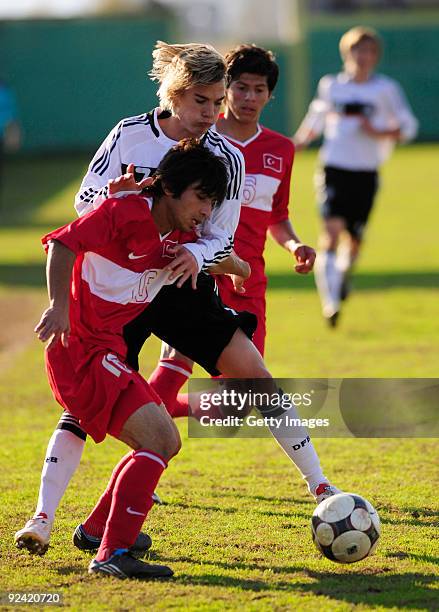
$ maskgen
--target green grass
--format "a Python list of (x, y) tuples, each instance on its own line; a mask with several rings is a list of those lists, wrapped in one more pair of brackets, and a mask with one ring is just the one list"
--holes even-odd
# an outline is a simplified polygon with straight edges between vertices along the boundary
[[(376, 556), (353, 566), (338, 566), (320, 557), (310, 541), (309, 518), (314, 508), (302, 483), (272, 439), (187, 439), (185, 421), (178, 422), (184, 439), (182, 452), (171, 464), (160, 484), (160, 492), (167, 504), (152, 510), (147, 527), (154, 540), (152, 558), (171, 565), (177, 574), (171, 582), (143, 584), (94, 579), (85, 573), (89, 558), (70, 546), (72, 528), (87, 514), (124, 449), (121, 443), (108, 438), (100, 447), (88, 442), (82, 463), (59, 509), (51, 546), (45, 558), (33, 558), (13, 547), (12, 536), (33, 511), (46, 442), (60, 413), (51, 396), (44, 373), (42, 348), (33, 337), (32, 328), (45, 304), (44, 255), (38, 239), (46, 230), (73, 218), (72, 200), (88, 160), (81, 158), (10, 161), (2, 195), (0, 277), (0, 306), (3, 324), (0, 336), (0, 413), (2, 484), (0, 495), (0, 555), (2, 559), (0, 590), (62, 591), (66, 607), (79, 610), (185, 609), (198, 610), (438, 610), (439, 577), (437, 440), (430, 439), (318, 439), (314, 441), (328, 475), (341, 488), (359, 492), (375, 503), (383, 522), (383, 534)], [(383, 185), (355, 278), (355, 290), (343, 313), (340, 328), (334, 332), (323, 325), (312, 279), (295, 276), (288, 255), (270, 243), (268, 255), (269, 272), (267, 365), (277, 377), (437, 377), (438, 347), (438, 206), (437, 146), (418, 146), (399, 150), (383, 172)], [(293, 181), (293, 221), (301, 238), (315, 245), (318, 228), (311, 183), (316, 153), (298, 154)], [(148, 373), (154, 366), (160, 345), (154, 339), (143, 349), (142, 370)]]

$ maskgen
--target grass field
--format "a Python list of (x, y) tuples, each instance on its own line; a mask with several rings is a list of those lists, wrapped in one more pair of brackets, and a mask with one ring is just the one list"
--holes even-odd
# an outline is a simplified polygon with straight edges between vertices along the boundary
[[(43, 366), (43, 351), (31, 332), (45, 304), (44, 257), (38, 238), (47, 230), (73, 218), (72, 201), (87, 159), (64, 157), (56, 159), (21, 159), (8, 162), (1, 206), (0, 313), (1, 466), (0, 517), (1, 591), (62, 592), (66, 608), (94, 610), (188, 609), (193, 610), (439, 610), (438, 455), (436, 439), (321, 439), (314, 441), (328, 476), (341, 488), (361, 493), (376, 505), (384, 527), (377, 555), (353, 566), (338, 566), (320, 557), (310, 541), (309, 522), (313, 506), (302, 483), (272, 439), (187, 439), (185, 421), (180, 421), (184, 447), (162, 479), (159, 491), (167, 503), (152, 510), (147, 527), (154, 541), (151, 557), (174, 567), (175, 579), (165, 583), (124, 583), (111, 579), (101, 581), (86, 574), (89, 559), (70, 545), (71, 531), (88, 513), (119, 457), (125, 452), (121, 443), (110, 438), (98, 447), (89, 442), (80, 467), (59, 509), (51, 546), (45, 558), (35, 558), (13, 547), (13, 534), (28, 519), (34, 508), (45, 446), (59, 414), (48, 387)], [(286, 253), (270, 244), (267, 257), (269, 272), (267, 364), (276, 377), (436, 377), (439, 352), (438, 281), (439, 243), (437, 239), (439, 178), (437, 167), (439, 146), (425, 145), (398, 150), (383, 172), (383, 183), (355, 280), (355, 289), (335, 333), (323, 325), (312, 278), (295, 277)], [(315, 244), (318, 226), (311, 190), (315, 152), (297, 156), (292, 203), (294, 225), (304, 241)], [(142, 371), (149, 373), (157, 360), (159, 343), (152, 339), (142, 353)]]

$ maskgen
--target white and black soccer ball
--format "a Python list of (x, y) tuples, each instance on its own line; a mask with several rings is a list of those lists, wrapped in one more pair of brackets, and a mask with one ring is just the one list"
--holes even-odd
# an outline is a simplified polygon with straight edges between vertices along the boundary
[(314, 543), (319, 551), (330, 560), (340, 563), (353, 563), (366, 558), (375, 551), (380, 535), (381, 528), (379, 516), (375, 509), (367, 500), (356, 494), (350, 493), (340, 493), (326, 499), (317, 506), (312, 517), (312, 535)]

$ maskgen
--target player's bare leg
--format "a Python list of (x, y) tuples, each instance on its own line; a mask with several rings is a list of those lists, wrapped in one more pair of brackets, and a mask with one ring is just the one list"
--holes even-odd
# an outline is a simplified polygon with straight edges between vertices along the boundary
[[(219, 357), (216, 366), (226, 378), (245, 379), (262, 379), (268, 387), (270, 392), (276, 394), (280, 392), (276, 386), (259, 352), (242, 330), (238, 329)], [(331, 486), (322, 471), (318, 457), (308, 434), (305, 430), (293, 432), (289, 436), (282, 433), (283, 437), (278, 436), (279, 431), (273, 428), (271, 432), (284, 451), (294, 463), (308, 484), (309, 490), (318, 502), (339, 490)], [(167, 357), (174, 355), (180, 359), (182, 355), (170, 349), (165, 353)], [(188, 396), (181, 395), (181, 404), (188, 406)], [(172, 376), (172, 370), (165, 370), (161, 373), (166, 377)], [(293, 414), (294, 409), (288, 411), (288, 416), (293, 418), (298, 415)]]

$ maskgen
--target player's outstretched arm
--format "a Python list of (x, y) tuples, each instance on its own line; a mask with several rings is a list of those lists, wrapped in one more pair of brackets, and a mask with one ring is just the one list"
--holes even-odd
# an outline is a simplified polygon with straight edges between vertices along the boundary
[(311, 247), (301, 243), (294, 231), (290, 221), (289, 220), (285, 220), (278, 223), (270, 225), (269, 232), (273, 239), (281, 246), (290, 252), (295, 258), (297, 262), (295, 266), (295, 271), (302, 274), (308, 274), (313, 268), (316, 256), (315, 250)]
[(80, 188), (75, 197), (75, 201), (74, 205), (78, 216), (83, 216), (93, 210), (98, 208), (109, 195), (109, 181), (115, 177), (120, 176), (121, 168), (120, 144), (123, 128), (123, 121), (121, 121), (110, 132), (97, 151), (90, 163), (87, 172), (82, 180)]
[(319, 137), (323, 132), (327, 115), (330, 110), (331, 106), (329, 93), (334, 79), (331, 75), (327, 75), (320, 80), (315, 97), (310, 104), (307, 112), (295, 134), (292, 139), (295, 145), (296, 151), (302, 150)]
[(238, 256), (233, 250), (230, 255), (220, 263), (210, 267), (209, 272), (212, 274), (225, 274), (230, 275), (236, 292), (239, 293), (245, 293), (244, 282), (251, 276), (251, 268), (249, 264)]
[(54, 345), (60, 338), (63, 345), (68, 347), (68, 338), (70, 330), (69, 313), (69, 308), (70, 286), (71, 275), (76, 256), (73, 252), (58, 241), (54, 240), (49, 243), (46, 271), (49, 302), (49, 307), (43, 312), (39, 322), (34, 330), (40, 340), (43, 342), (49, 341), (47, 348), (49, 351)]

